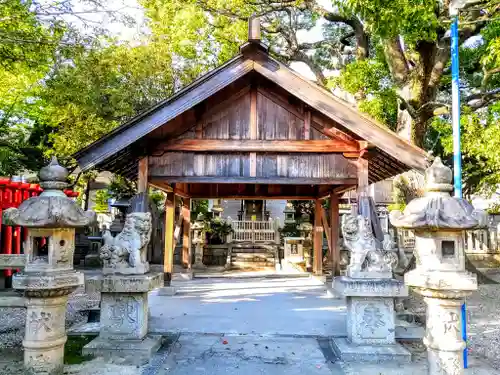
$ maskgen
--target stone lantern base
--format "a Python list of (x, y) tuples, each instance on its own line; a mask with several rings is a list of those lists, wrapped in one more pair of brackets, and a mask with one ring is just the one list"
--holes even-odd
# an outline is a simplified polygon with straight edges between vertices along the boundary
[(22, 273), (14, 275), (13, 282), (13, 288), (24, 291), (26, 310), (25, 336), (23, 341), (25, 374), (62, 374), (64, 365), (64, 345), (67, 339), (65, 327), (65, 321), (68, 297), (78, 286), (83, 284), (84, 274), (73, 271), (66, 271), (62, 272), (46, 272), (38, 274)]
[(371, 362), (394, 361), (404, 363), (411, 361), (411, 354), (395, 341), (395, 320), (394, 297), (408, 297), (408, 290), (403, 282), (393, 279), (384, 279), (354, 278), (342, 276), (333, 279), (333, 288), (337, 294), (345, 296), (347, 300), (347, 338), (333, 338), (333, 348), (342, 361), (366, 361)]
[(142, 275), (102, 275), (91, 277), (86, 280), (86, 292), (101, 292), (101, 316), (99, 336), (83, 348), (83, 355), (126, 358), (129, 363), (140, 365), (146, 363), (159, 348), (162, 340), (161, 336), (147, 336), (148, 324), (148, 293), (154, 289), (163, 286), (163, 273), (151, 273)]

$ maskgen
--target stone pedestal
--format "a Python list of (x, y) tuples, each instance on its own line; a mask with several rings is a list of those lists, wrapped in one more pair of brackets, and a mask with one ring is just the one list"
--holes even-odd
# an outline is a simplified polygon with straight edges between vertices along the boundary
[(460, 375), (464, 373), (463, 350), (467, 347), (462, 337), (462, 314), (461, 307), (464, 302), (464, 298), (477, 289), (477, 280), (475, 275), (466, 271), (433, 271), (423, 272), (417, 268), (405, 275), (405, 282), (415, 288), (415, 292), (422, 295), (427, 306), (425, 335), (423, 341), (427, 348), (429, 375)]
[(412, 355), (395, 341), (395, 321), (394, 298), (408, 296), (408, 291), (403, 283), (394, 279), (386, 279), (354, 278), (342, 276), (334, 278), (332, 287), (336, 294), (346, 297), (347, 303), (347, 338), (334, 338), (333, 343), (334, 349), (342, 361), (362, 361), (379, 362), (388, 360), (402, 362), (409, 362)]
[(25, 337), (23, 341), (25, 370), (29, 374), (63, 374), (64, 352), (64, 345), (67, 339), (65, 328), (65, 318), (68, 295), (58, 297), (44, 298), (27, 297), (26, 302), (27, 312), (25, 329), (26, 327)]
[(203, 244), (201, 243), (196, 243), (195, 250), (195, 261), (193, 265), (193, 268), (198, 269), (205, 269), (206, 267), (203, 263)]
[(145, 364), (161, 345), (161, 337), (147, 336), (148, 324), (148, 293), (154, 289), (163, 285), (163, 273), (151, 273), (142, 275), (102, 275), (92, 277), (86, 280), (86, 292), (101, 292), (101, 316), (99, 336), (83, 348), (83, 354), (107, 357), (117, 357), (126, 358), (128, 363), (139, 364)]

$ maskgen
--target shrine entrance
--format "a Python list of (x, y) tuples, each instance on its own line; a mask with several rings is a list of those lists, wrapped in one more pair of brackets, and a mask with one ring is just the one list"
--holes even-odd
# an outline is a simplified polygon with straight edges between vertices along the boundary
[[(271, 199), (315, 201), (315, 216), (311, 220), (313, 227), (313, 272), (321, 275), (323, 235), (327, 238), (331, 266), (335, 274), (339, 274), (338, 219), (339, 196), (350, 189), (358, 189), (358, 193), (365, 193), (369, 184), (386, 179), (410, 169), (424, 170), (427, 165), (427, 156), (424, 151), (408, 143), (383, 126), (368, 118), (324, 89), (302, 77), (270, 56), (267, 47), (261, 42), (259, 26), (254, 23), (250, 29), (248, 42), (241, 47), (238, 55), (219, 68), (206, 74), (168, 99), (134, 118), (76, 154), (75, 158), (83, 171), (94, 168), (122, 175), (137, 181), (140, 193), (146, 191), (150, 185), (167, 193), (165, 219), (163, 265), (167, 284), (173, 271), (173, 254), (177, 235), (184, 238), (183, 259), (190, 264), (190, 200), (195, 199), (244, 199), (245, 216), (235, 222), (235, 241), (277, 241), (275, 229), (265, 218), (265, 208), (260, 202)], [(329, 212), (324, 214), (321, 204), (327, 197), (330, 201)], [(179, 219), (183, 223), (180, 235)]]

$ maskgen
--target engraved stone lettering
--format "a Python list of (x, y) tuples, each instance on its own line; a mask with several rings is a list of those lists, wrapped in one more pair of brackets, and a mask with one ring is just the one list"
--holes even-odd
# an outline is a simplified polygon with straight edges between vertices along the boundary
[(447, 317), (445, 318), (444, 323), (444, 333), (453, 332), (457, 333), (461, 331), (460, 330), (458, 326), (459, 319), (458, 315), (454, 312), (449, 312)]
[(363, 312), (362, 323), (366, 329), (370, 330), (373, 334), (377, 328), (383, 327), (385, 324), (383, 320), (383, 315), (379, 308), (373, 304), (369, 304), (369, 305), (365, 307)]
[(49, 325), (52, 315), (51, 313), (42, 311), (39, 315), (35, 312), (33, 311), (30, 316), (30, 326), (32, 330), (35, 334), (39, 332), (42, 328), (47, 332), (51, 332), (53, 330), (52, 329)]

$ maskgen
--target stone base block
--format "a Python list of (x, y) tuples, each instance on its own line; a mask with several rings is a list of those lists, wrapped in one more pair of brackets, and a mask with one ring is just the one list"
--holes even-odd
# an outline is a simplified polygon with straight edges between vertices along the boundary
[(359, 279), (343, 276), (333, 278), (332, 287), (337, 294), (348, 297), (353, 297), (357, 296), (362, 297), (368, 297), (372, 296), (377, 297), (408, 297), (408, 287), (403, 282), (391, 278), (387, 279), (371, 279), (367, 278), (363, 279)]
[(85, 278), (85, 287), (86, 293), (92, 293), (96, 292), (107, 293), (134, 293), (149, 292), (163, 285), (163, 273), (149, 273), (141, 275), (90, 275)]
[(351, 343), (345, 338), (334, 338), (332, 341), (332, 346), (335, 352), (340, 359), (345, 362), (359, 362), (359, 361), (380, 363), (389, 361), (403, 364), (411, 362), (411, 353), (399, 344), (382, 346), (374, 345), (355, 345)]
[(103, 267), (102, 271), (104, 275), (112, 275), (116, 274), (121, 275), (139, 275), (144, 274), (149, 272), (150, 268), (148, 263), (143, 263), (145, 264), (141, 264), (134, 267), (130, 267), (126, 266), (113, 268), (107, 267)]
[(98, 337), (85, 346), (82, 351), (82, 355), (90, 355), (96, 357), (103, 357), (108, 359), (117, 358), (126, 358), (126, 364), (139, 365), (146, 364), (150, 359), (158, 350), (162, 343), (162, 336), (147, 336), (142, 340), (109, 340)]
[(173, 296), (176, 294), (177, 290), (175, 287), (171, 286), (167, 287), (162, 287), (158, 289), (158, 295), (161, 296)]

